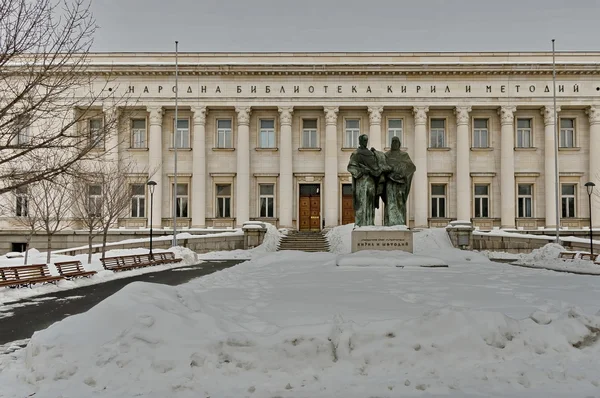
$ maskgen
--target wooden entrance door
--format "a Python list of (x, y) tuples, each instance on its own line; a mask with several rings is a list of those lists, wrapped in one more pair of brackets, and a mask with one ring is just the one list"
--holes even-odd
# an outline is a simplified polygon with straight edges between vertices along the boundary
[(352, 186), (351, 184), (342, 184), (342, 225), (347, 224), (354, 223), (355, 217), (353, 205)]
[(316, 184), (302, 184), (300, 187), (299, 210), (299, 230), (304, 231), (321, 231), (320, 212), (321, 205), (320, 200), (320, 185)]

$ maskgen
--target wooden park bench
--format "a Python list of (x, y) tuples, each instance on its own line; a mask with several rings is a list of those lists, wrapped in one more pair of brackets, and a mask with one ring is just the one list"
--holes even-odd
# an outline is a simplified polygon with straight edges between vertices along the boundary
[(596, 257), (596, 255), (592, 255), (591, 253), (580, 253), (580, 258), (583, 260), (588, 260), (593, 261)]
[(78, 261), (74, 261), (56, 262), (54, 263), (60, 275), (65, 277), (67, 279), (72, 279), (80, 277), (89, 277), (97, 273), (94, 271), (86, 271), (82, 265), (81, 261), (77, 260)]
[(577, 252), (560, 252), (559, 257), (559, 258), (564, 259), (575, 259)]
[(34, 265), (29, 265), (1, 268), (0, 269), (0, 287), (23, 287), (25, 286), (30, 287), (35, 284), (53, 283), (55, 284), (60, 280), (65, 278), (62, 276), (52, 276), (50, 273), (46, 264), (36, 264)]
[(176, 258), (174, 253), (172, 252), (161, 252), (157, 253), (153, 253), (154, 261), (155, 263), (164, 264), (177, 263), (182, 261), (182, 259), (180, 258)]
[(158, 253), (153, 253), (152, 258), (151, 258), (150, 254), (139, 254), (123, 256), (109, 257), (101, 259), (104, 268), (115, 272), (129, 270), (153, 265), (175, 263), (182, 261), (182, 258), (176, 258), (173, 252), (162, 252)]

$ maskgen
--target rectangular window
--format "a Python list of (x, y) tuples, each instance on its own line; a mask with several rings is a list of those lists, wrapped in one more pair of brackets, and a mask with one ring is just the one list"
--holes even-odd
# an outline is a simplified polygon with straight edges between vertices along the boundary
[(145, 217), (145, 184), (132, 184), (131, 187), (132, 191), (131, 206), (131, 217), (136, 218), (141, 218)]
[(303, 119), (302, 122), (303, 123), (302, 130), (302, 148), (318, 148), (319, 144), (317, 138), (317, 119)]
[(560, 147), (566, 148), (570, 148), (575, 147), (575, 119), (568, 119), (560, 118)]
[(576, 184), (561, 184), (561, 194), (562, 214), (562, 218), (574, 218), (576, 215), (575, 211), (576, 211), (575, 203), (576, 195)]
[(25, 146), (30, 144), (31, 142), (30, 127), (27, 126), (20, 129), (17, 134), (17, 145), (20, 146)]
[(91, 146), (97, 148), (104, 147), (103, 136), (103, 118), (93, 118), (88, 121), (89, 125), (89, 137)]
[(188, 202), (189, 204), (188, 195), (188, 184), (186, 183), (182, 184), (178, 183), (177, 185), (176, 198), (176, 217), (187, 218), (188, 216)]
[(131, 124), (131, 148), (146, 148), (146, 119), (132, 119)]
[(231, 218), (231, 184), (225, 184), (221, 185), (217, 184), (216, 187), (216, 207), (217, 205), (216, 214), (217, 218)]
[(274, 218), (274, 184), (260, 184), (259, 187), (260, 217), (267, 218)]
[(275, 123), (274, 119), (260, 119), (259, 142), (259, 148), (276, 148), (275, 137)]
[(442, 184), (431, 184), (431, 218), (446, 218), (446, 185)]
[(190, 148), (190, 136), (189, 123), (189, 119), (178, 119), (177, 122), (176, 134), (174, 136), (174, 148)]
[(489, 185), (476, 184), (474, 187), (474, 201), (475, 207), (474, 218), (489, 218)]
[(431, 119), (430, 124), (430, 148), (441, 148), (445, 147), (445, 119)]
[(393, 137), (398, 137), (402, 146), (403, 142), (403, 119), (388, 119), (388, 134), (387, 147), (391, 147), (391, 142)]
[(360, 119), (345, 119), (345, 139), (344, 146), (347, 148), (356, 148), (359, 146), (360, 126)]
[(488, 123), (488, 119), (474, 119), (473, 140), (473, 147), (478, 148), (489, 148), (489, 136)]
[(28, 189), (25, 187), (21, 187), (16, 189), (16, 202), (15, 215), (18, 217), (28, 217)]
[(532, 147), (532, 119), (517, 119), (517, 129), (516, 146), (519, 148), (528, 148)]
[(533, 217), (533, 211), (532, 213), (533, 203), (533, 184), (518, 184), (517, 201), (517, 217), (522, 218), (528, 218)]
[(88, 213), (89, 217), (100, 217), (102, 214), (102, 185), (88, 185)]
[(233, 148), (232, 131), (232, 119), (217, 119), (217, 148)]

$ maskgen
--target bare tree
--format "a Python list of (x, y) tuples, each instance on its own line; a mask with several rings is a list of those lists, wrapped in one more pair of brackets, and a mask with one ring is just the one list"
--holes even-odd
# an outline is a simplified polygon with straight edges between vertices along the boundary
[(97, 234), (102, 234), (102, 258), (104, 258), (106, 250), (107, 237), (109, 230), (117, 225), (119, 218), (124, 217), (131, 204), (133, 193), (130, 179), (135, 167), (133, 163), (124, 161), (116, 162), (97, 161), (87, 165), (79, 171), (80, 177), (76, 183), (74, 208), (75, 216), (81, 221), (82, 225), (88, 232), (88, 264), (91, 260), (93, 239)]
[(13, 191), (4, 194), (2, 199), (0, 202), (0, 207), (3, 214), (9, 217), (13, 217), (14, 224), (27, 230), (25, 246), (24, 263), (25, 266), (28, 262), (28, 257), (31, 240), (37, 229), (40, 224), (40, 216), (37, 212), (30, 211), (30, 203), (29, 196), (30, 187), (20, 187)]
[(0, 182), (0, 194), (44, 179), (49, 180), (60, 174), (69, 174), (81, 159), (93, 158), (101, 155), (102, 151), (96, 150), (107, 138), (117, 121), (116, 112), (105, 112), (99, 118), (94, 106), (115, 107), (119, 100), (114, 98), (116, 89), (107, 77), (90, 76), (88, 54), (96, 28), (90, 9), (90, 0), (0, 0)]

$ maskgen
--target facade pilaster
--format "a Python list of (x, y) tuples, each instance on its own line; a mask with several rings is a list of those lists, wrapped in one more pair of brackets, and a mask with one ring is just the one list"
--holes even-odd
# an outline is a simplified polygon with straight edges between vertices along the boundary
[[(547, 106), (542, 109), (541, 113), (544, 117), (545, 133), (544, 145), (545, 179), (545, 221), (546, 227), (556, 227), (558, 221), (556, 218), (556, 193), (555, 189), (556, 183), (556, 178), (555, 169), (557, 160), (555, 157), (555, 142), (558, 138), (556, 132), (555, 119), (554, 115), (555, 111), (553, 106)], [(560, 112), (560, 107), (557, 106), (556, 113)]]
[[(383, 108), (383, 106), (368, 106), (369, 120), (369, 147), (373, 147), (378, 150), (382, 151), (384, 147), (382, 144), (381, 123)], [(380, 199), (379, 208), (375, 212), (375, 219), (374, 221), (375, 225), (383, 225), (383, 204)]]
[(119, 117), (119, 111), (117, 106), (111, 103), (109, 104), (103, 104), (104, 121), (106, 132), (104, 145), (107, 153), (107, 159), (113, 162), (119, 162), (119, 139), (118, 135)]
[(457, 150), (456, 171), (457, 211), (457, 219), (462, 220), (469, 221), (471, 217), (471, 213), (470, 162), (469, 155), (470, 157), (469, 123), (471, 108), (470, 106), (460, 106), (455, 108), (454, 112), (456, 116), (457, 130)]
[[(600, 158), (593, 153), (596, 148), (600, 148), (600, 105), (592, 105), (586, 112), (588, 116), (590, 125), (590, 139), (589, 146), (590, 150), (589, 157), (589, 176), (588, 180), (594, 182), (596, 185), (596, 189), (600, 189)], [(592, 205), (592, 219), (593, 227), (600, 228), (600, 205), (597, 200)]]
[(205, 228), (206, 224), (206, 133), (205, 128), (206, 118), (208, 111), (205, 106), (192, 106), (191, 109), (193, 113), (193, 147), (192, 184), (192, 201), (191, 205), (192, 221), (192, 227), (197, 228)]
[(428, 185), (427, 162), (427, 113), (429, 109), (427, 106), (419, 106), (413, 108), (415, 128), (414, 147), (414, 162), (416, 169), (413, 180), (414, 204), (415, 213), (414, 216), (414, 227), (428, 227)]
[(147, 110), (149, 113), (149, 129), (148, 152), (149, 178), (157, 183), (154, 190), (152, 211), (152, 226), (158, 228), (162, 228), (162, 209), (163, 175), (162, 146), (163, 148), (162, 137), (162, 130), (163, 110), (161, 106), (148, 106)]
[(279, 192), (279, 196), (278, 200), (279, 206), (279, 227), (291, 228), (293, 221), (293, 163), (292, 158), (293, 154), (292, 137), (292, 121), (293, 107), (289, 106), (287, 107), (279, 107), (278, 109), (280, 116), (280, 142), (279, 147), (280, 151)]
[(324, 190), (324, 218), (326, 227), (333, 227), (338, 225), (338, 190), (338, 155), (337, 132), (337, 120), (339, 107), (324, 107), (326, 125), (325, 132), (325, 174), (323, 192)]
[(502, 106), (498, 111), (501, 123), (501, 146), (500, 161), (501, 213), (501, 228), (515, 228), (515, 177), (514, 154), (514, 113), (516, 110), (516, 106)]
[(236, 226), (241, 227), (245, 221), (249, 221), (250, 193), (250, 141), (249, 124), (251, 111), (251, 107), (247, 106), (242, 106), (234, 108), (237, 114), (237, 146), (236, 150), (237, 154), (236, 190), (235, 194), (236, 210)]

